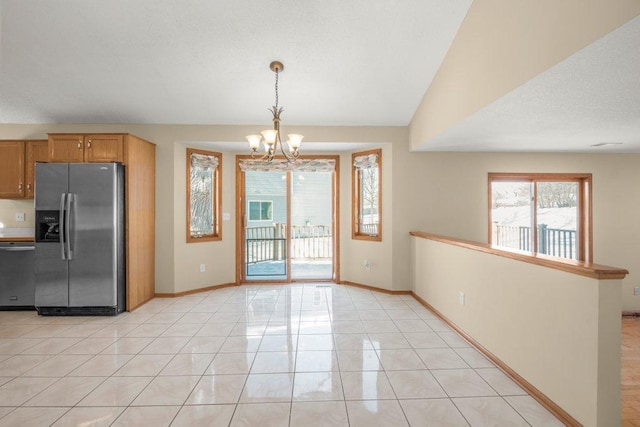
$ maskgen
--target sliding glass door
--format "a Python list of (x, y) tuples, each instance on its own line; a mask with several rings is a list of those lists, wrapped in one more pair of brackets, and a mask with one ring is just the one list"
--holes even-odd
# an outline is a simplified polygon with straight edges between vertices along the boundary
[(245, 233), (245, 253), (246, 279), (251, 280), (287, 280), (288, 275), (287, 248), (288, 196), (286, 175), (280, 172), (262, 172), (246, 171), (245, 176), (246, 222)]
[(281, 162), (264, 163), (238, 158), (238, 219), (240, 226), (238, 230), (239, 242), (238, 246), (241, 263), (238, 268), (240, 282), (287, 282), (299, 280), (336, 280), (335, 260), (336, 256), (335, 228), (337, 187), (336, 158), (330, 159), (299, 159), (294, 166)]
[(333, 230), (332, 217), (333, 207), (332, 192), (333, 172), (293, 172), (291, 178), (291, 279), (333, 279)]

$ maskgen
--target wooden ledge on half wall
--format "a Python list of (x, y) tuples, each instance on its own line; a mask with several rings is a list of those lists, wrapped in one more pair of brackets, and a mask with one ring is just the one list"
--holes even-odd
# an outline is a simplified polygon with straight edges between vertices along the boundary
[(409, 235), (417, 237), (462, 247), (503, 257), (521, 261), (566, 272), (601, 280), (623, 279), (629, 272), (625, 269), (590, 263), (568, 259), (553, 257), (546, 255), (516, 250), (512, 251), (497, 248), (485, 243), (476, 242), (445, 236), (417, 231), (412, 231)]

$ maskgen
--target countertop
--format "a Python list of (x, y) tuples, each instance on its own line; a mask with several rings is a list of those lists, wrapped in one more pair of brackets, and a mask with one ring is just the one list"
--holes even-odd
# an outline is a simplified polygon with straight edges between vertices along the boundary
[(0, 228), (0, 242), (34, 242), (34, 230), (31, 228)]

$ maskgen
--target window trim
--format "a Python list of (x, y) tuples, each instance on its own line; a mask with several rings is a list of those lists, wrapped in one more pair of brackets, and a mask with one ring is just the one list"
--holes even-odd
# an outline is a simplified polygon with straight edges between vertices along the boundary
[[(217, 241), (222, 240), (222, 229), (220, 225), (221, 221), (220, 215), (221, 209), (222, 173), (222, 153), (192, 148), (187, 148), (186, 151), (186, 243), (193, 243)], [(198, 154), (217, 157), (218, 161), (218, 166), (213, 172), (215, 195), (213, 199), (213, 233), (197, 237), (191, 235), (190, 225), (191, 219), (191, 154)]]
[[(382, 189), (382, 148), (352, 153), (352, 160), (351, 164), (352, 174), (352, 240), (378, 241), (382, 241), (382, 232), (383, 206), (382, 202), (383, 198)], [(378, 231), (376, 235), (372, 235), (359, 232), (358, 222), (360, 214), (359, 202), (360, 188), (359, 170), (355, 166), (355, 158), (372, 154), (377, 154), (378, 182)]]
[[(592, 209), (592, 174), (588, 173), (488, 173), (487, 185), (488, 191), (487, 195), (488, 217), (488, 242), (492, 246), (492, 183), (498, 181), (526, 181), (534, 183), (539, 182), (566, 182), (570, 181), (578, 183), (578, 221), (577, 230), (579, 238), (577, 260), (584, 262), (593, 262), (593, 232)], [(537, 226), (532, 226), (532, 241), (535, 249), (537, 249)], [(532, 216), (533, 224), (537, 224), (537, 209), (533, 209)], [(537, 205), (536, 185), (533, 189), (534, 206)], [(509, 251), (510, 249), (501, 247), (498, 249)], [(534, 250), (532, 254), (539, 255)]]

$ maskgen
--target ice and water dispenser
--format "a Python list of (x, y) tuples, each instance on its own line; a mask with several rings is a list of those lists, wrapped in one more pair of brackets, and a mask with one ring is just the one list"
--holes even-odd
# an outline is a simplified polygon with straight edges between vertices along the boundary
[(35, 238), (36, 242), (60, 242), (60, 212), (56, 210), (50, 211), (36, 211), (36, 233)]

